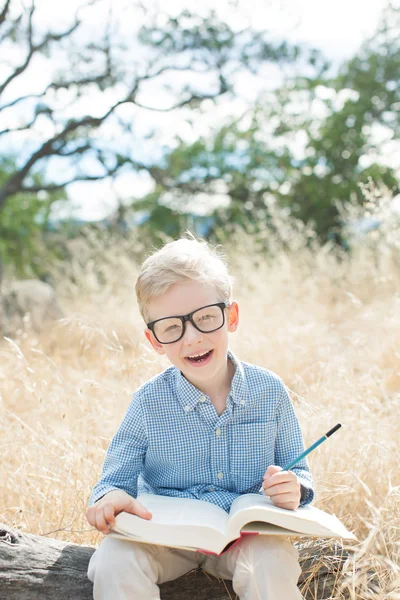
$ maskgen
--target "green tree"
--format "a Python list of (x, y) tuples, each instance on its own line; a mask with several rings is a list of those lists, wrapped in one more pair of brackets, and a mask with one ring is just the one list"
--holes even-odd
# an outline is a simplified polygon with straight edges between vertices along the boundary
[[(375, 36), (366, 42), (357, 56), (345, 62), (336, 77), (328, 77), (329, 64), (317, 53), (310, 58), (313, 74), (287, 80), (280, 89), (262, 95), (256, 107), (208, 136), (188, 145), (178, 138), (176, 148), (166, 151), (162, 165), (155, 174), (157, 185), (155, 191), (132, 206), (149, 211), (148, 228), (161, 226), (159, 220), (154, 218), (163, 205), (164, 228), (172, 219), (177, 227), (187, 226), (199, 195), (207, 194), (211, 204), (224, 194), (229, 202), (227, 207), (213, 211), (213, 229), (227, 234), (238, 225), (251, 232), (270, 222), (269, 207), (273, 202), (307, 224), (312, 222), (322, 242), (331, 239), (342, 243), (342, 222), (338, 206), (348, 201), (365, 201), (359, 186), (371, 179), (378, 184), (383, 184), (396, 193), (400, 187), (395, 170), (378, 162), (376, 157), (383, 150), (374, 138), (374, 128), (385, 126), (389, 137), (398, 139), (400, 95), (400, 29), (398, 22), (400, 9), (389, 7)], [(301, 157), (294, 157), (293, 145), (301, 137), (304, 149)]]
[[(370, 178), (378, 185), (384, 184), (396, 194), (399, 190), (399, 181), (395, 170), (377, 161), (383, 152), (383, 143), (376, 141), (375, 136), (378, 128), (385, 131), (387, 140), (399, 140), (400, 127), (400, 8), (389, 5), (384, 13), (376, 34), (364, 43), (359, 53), (344, 64), (335, 78), (323, 84), (333, 92), (332, 99), (326, 100), (327, 116), (315, 131), (309, 123), (309, 136), (305, 159), (298, 164), (300, 175), (294, 183), (287, 200), (294, 215), (306, 222), (312, 220), (316, 223), (318, 233), (324, 239), (341, 236), (342, 225), (337, 205), (350, 200), (361, 203), (365, 201), (359, 183), (366, 184)], [(335, 106), (342, 92), (348, 97), (339, 108)], [(310, 94), (315, 94), (317, 81), (309, 85)]]
[[(18, 276), (31, 277), (40, 277), (45, 275), (50, 257), (57, 254), (58, 249), (54, 239), (49, 239), (49, 220), (53, 203), (65, 199), (63, 190), (51, 193), (18, 193), (13, 198), (13, 202), (7, 203), (1, 213), (0, 224), (0, 263), (10, 267)], [(8, 178), (15, 168), (12, 159), (0, 161), (0, 186)], [(36, 184), (40, 186), (40, 176), (36, 175), (34, 180)]]

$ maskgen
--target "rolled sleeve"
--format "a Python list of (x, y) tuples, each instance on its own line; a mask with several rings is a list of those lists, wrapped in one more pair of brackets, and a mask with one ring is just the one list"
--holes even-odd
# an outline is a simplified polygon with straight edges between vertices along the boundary
[(122, 490), (133, 497), (137, 497), (137, 483), (138, 477), (143, 468), (147, 445), (147, 437), (141, 407), (139, 394), (135, 394), (126, 414), (120, 426), (114, 436), (107, 451), (100, 480), (94, 487), (89, 500), (90, 506), (106, 494), (114, 490)]
[[(275, 445), (275, 464), (282, 468), (293, 460), (304, 451), (304, 444), (300, 426), (287, 390), (282, 382), (282, 390), (277, 408), (277, 433)], [(296, 466), (291, 469), (296, 475), (301, 485), (301, 505), (309, 504), (314, 499), (313, 479), (306, 459), (302, 459)]]

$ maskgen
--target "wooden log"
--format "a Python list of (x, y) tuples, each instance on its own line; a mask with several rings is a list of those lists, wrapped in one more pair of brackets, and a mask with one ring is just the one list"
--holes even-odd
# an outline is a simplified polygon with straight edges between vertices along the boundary
[[(89, 560), (95, 548), (68, 543), (36, 535), (22, 533), (0, 524), (0, 600), (92, 600), (92, 584), (87, 578), (87, 568)], [(347, 555), (340, 542), (309, 540), (305, 543), (297, 544), (299, 550), (302, 572), (299, 582), (299, 587), (306, 600), (324, 600), (332, 596)], [(232, 589), (231, 582), (215, 579), (197, 569), (176, 580), (160, 585), (162, 600), (234, 600), (236, 596)]]

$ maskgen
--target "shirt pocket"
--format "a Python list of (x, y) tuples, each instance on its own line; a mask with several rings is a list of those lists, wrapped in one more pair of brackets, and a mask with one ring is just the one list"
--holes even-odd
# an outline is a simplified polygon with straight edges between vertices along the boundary
[(231, 432), (230, 470), (234, 485), (237, 492), (243, 493), (254, 487), (258, 488), (250, 491), (257, 491), (261, 486), (263, 476), (268, 466), (274, 463), (274, 451), (277, 426), (275, 420), (263, 422), (257, 422), (233, 425)]

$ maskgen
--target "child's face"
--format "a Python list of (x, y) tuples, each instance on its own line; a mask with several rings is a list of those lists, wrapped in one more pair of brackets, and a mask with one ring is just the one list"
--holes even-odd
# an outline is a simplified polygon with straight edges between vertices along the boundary
[[(202, 390), (205, 384), (208, 388), (214, 381), (216, 386), (226, 379), (227, 371), (228, 332), (236, 331), (239, 319), (238, 306), (234, 301), (228, 308), (224, 309), (225, 323), (220, 329), (209, 333), (203, 333), (197, 330), (190, 321), (186, 321), (184, 335), (180, 340), (167, 344), (159, 343), (149, 329), (144, 330), (146, 337), (159, 354), (165, 354), (172, 364), (177, 367), (192, 384)], [(162, 295), (152, 300), (148, 305), (149, 322), (166, 317), (175, 316), (184, 316), (202, 307), (220, 302), (214, 287), (208, 284), (195, 281), (175, 283)], [(197, 363), (189, 357), (201, 354), (208, 352), (206, 356)]]

